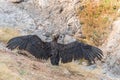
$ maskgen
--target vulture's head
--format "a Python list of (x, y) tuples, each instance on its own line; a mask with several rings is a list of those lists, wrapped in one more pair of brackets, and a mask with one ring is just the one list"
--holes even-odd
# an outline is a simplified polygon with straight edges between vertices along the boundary
[(57, 42), (59, 38), (59, 34), (53, 34), (52, 37), (53, 41)]

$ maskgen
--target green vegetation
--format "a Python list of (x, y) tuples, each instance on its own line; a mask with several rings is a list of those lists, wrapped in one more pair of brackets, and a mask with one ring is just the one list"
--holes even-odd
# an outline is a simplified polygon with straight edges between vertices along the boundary
[(20, 75), (24, 75), (28, 73), (24, 70), (22, 68), (19, 72)]
[(90, 0), (83, 0), (82, 2), (82, 6), (81, 4), (78, 10), (77, 8), (78, 11), (77, 11), (80, 21), (80, 22), (82, 25), (82, 29), (83, 35), (87, 36), (86, 37), (85, 42), (86, 40), (88, 44), (89, 43), (97, 46), (102, 45), (102, 44), (106, 39), (109, 32), (109, 28), (111, 24), (118, 15), (117, 12), (120, 6), (120, 1), (116, 0), (98, 0), (97, 2), (93, 0), (92, 1)]

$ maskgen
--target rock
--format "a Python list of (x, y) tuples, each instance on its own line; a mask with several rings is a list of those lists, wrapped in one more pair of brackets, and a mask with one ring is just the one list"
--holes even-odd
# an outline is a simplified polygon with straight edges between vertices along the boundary
[[(79, 29), (80, 31), (81, 26), (79, 20), (76, 15), (75, 8), (76, 4), (75, 6), (76, 0), (54, 0), (56, 1), (48, 0), (27, 0), (25, 1), (21, 4), (16, 5), (11, 3), (6, 0), (2, 0), (1, 2), (0, 0), (0, 27), (9, 27), (19, 29), (17, 30), (21, 31), (21, 35), (32, 34), (36, 33), (36, 31), (38, 35), (43, 36), (43, 33), (49, 33), (49, 37), (51, 37), (52, 34), (57, 34), (74, 35)], [(13, 2), (18, 2), (22, 0), (20, 0), (10, 0)], [(48, 40), (46, 41), (49, 41), (49, 38), (45, 38)], [(42, 37), (43, 38), (44, 40), (44, 37)]]
[(72, 36), (66, 35), (65, 34), (64, 40), (64, 44), (67, 44), (72, 42), (76, 40), (76, 38), (75, 40)]
[(0, 27), (17, 28), (15, 29), (21, 31), (21, 34), (26, 34), (35, 30), (36, 27), (34, 21), (33, 20), (25, 10), (22, 10), (18, 7), (17, 7), (13, 4), (6, 1), (0, 1), (0, 8), (1, 6), (0, 11)]
[(119, 27), (120, 23), (120, 18), (117, 19), (119, 20), (114, 21), (113, 26), (113, 30), (110, 35), (107, 41), (108, 41), (105, 47), (104, 47), (106, 51), (105, 55), (106, 54), (108, 54), (104, 56), (106, 56), (105, 69), (107, 74), (111, 77), (120, 78), (120, 43), (119, 45), (120, 39), (120, 25)]

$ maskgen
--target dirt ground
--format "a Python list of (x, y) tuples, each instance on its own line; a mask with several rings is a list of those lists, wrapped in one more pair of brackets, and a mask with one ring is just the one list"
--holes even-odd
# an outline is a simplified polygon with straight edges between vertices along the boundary
[(102, 69), (100, 65), (91, 65), (93, 66), (79, 65), (78, 63), (74, 62), (69, 63), (65, 64), (61, 64), (58, 66), (52, 66), (49, 61), (39, 60), (32, 58), (30, 58), (26, 56), (16, 53), (16, 51), (11, 51), (7, 49), (3, 49), (1, 50), (0, 51), (0, 80), (109, 80), (111, 79), (107, 79), (103, 73), (101, 69)]

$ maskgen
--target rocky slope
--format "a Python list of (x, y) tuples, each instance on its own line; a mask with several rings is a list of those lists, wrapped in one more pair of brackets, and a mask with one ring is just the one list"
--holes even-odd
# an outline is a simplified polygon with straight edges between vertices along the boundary
[(74, 40), (73, 38), (68, 35), (81, 35), (81, 25), (80, 25), (76, 15), (75, 10), (79, 2), (79, 0), (21, 0), (0, 0), (0, 52), (0, 80), (62, 80), (60, 79), (67, 80), (120, 80), (120, 63), (119, 44), (120, 38), (119, 34), (120, 30), (119, 23), (120, 25), (120, 19), (116, 20), (113, 24), (111, 30), (112, 28), (112, 30), (108, 39), (101, 48), (104, 52), (105, 57), (104, 58), (104, 63), (97, 62), (97, 64), (95, 65), (89, 66), (78, 64), (78, 62), (74, 62), (67, 64), (60, 64), (60, 66), (53, 66), (47, 61), (38, 60), (24, 56), (19, 54), (18, 55), (16, 51), (11, 52), (11, 51), (5, 48), (5, 44), (1, 43), (7, 41), (11, 38), (15, 36), (21, 35), (32, 34), (36, 34), (41, 37), (42, 40), (48, 41), (52, 40), (51, 38), (52, 34), (56, 33), (61, 34), (61, 35), (66, 34), (61, 42), (64, 43), (68, 43)]
[[(23, 2), (19, 3), (12, 2), (17, 0), (0, 0), (0, 27), (8, 27), (15, 28), (21, 32), (21, 33), (25, 35), (26, 34), (36, 34), (42, 38), (44, 41), (46, 38), (47, 37), (43, 35), (46, 34), (50, 36), (50, 37), (46, 39), (48, 40), (50, 39), (52, 34), (56, 33), (57, 34), (64, 34), (71, 35), (78, 34), (79, 36), (80, 28), (79, 20), (78, 20), (75, 12), (76, 4), (77, 6), (77, 1), (67, 0), (53, 0), (55, 1), (47, 0), (24, 0)], [(71, 39), (72, 41), (72, 38)]]
[(0, 80), (62, 80), (60, 79), (65, 80), (114, 80), (109, 78), (103, 74), (101, 65), (100, 64), (98, 65), (87, 66), (85, 65), (78, 65), (78, 63), (74, 62), (73, 62), (66, 64), (60, 64), (60, 66), (52, 66), (49, 61), (37, 60), (36, 59), (27, 57), (20, 54), (16, 53), (16, 51), (11, 52), (10, 50), (6, 49), (4, 44), (0, 44), (4, 47), (0, 49)]
[(112, 27), (111, 26), (112, 32), (110, 34), (109, 38), (107, 40), (104, 45), (104, 49), (103, 49), (105, 52), (105, 58), (106, 56), (105, 62), (106, 60), (105, 65), (105, 70), (106, 70), (108, 75), (114, 77), (118, 77), (120, 80), (120, 42), (119, 44), (120, 40), (120, 25), (119, 27), (120, 22), (120, 18), (117, 19), (117, 20), (113, 22)]

